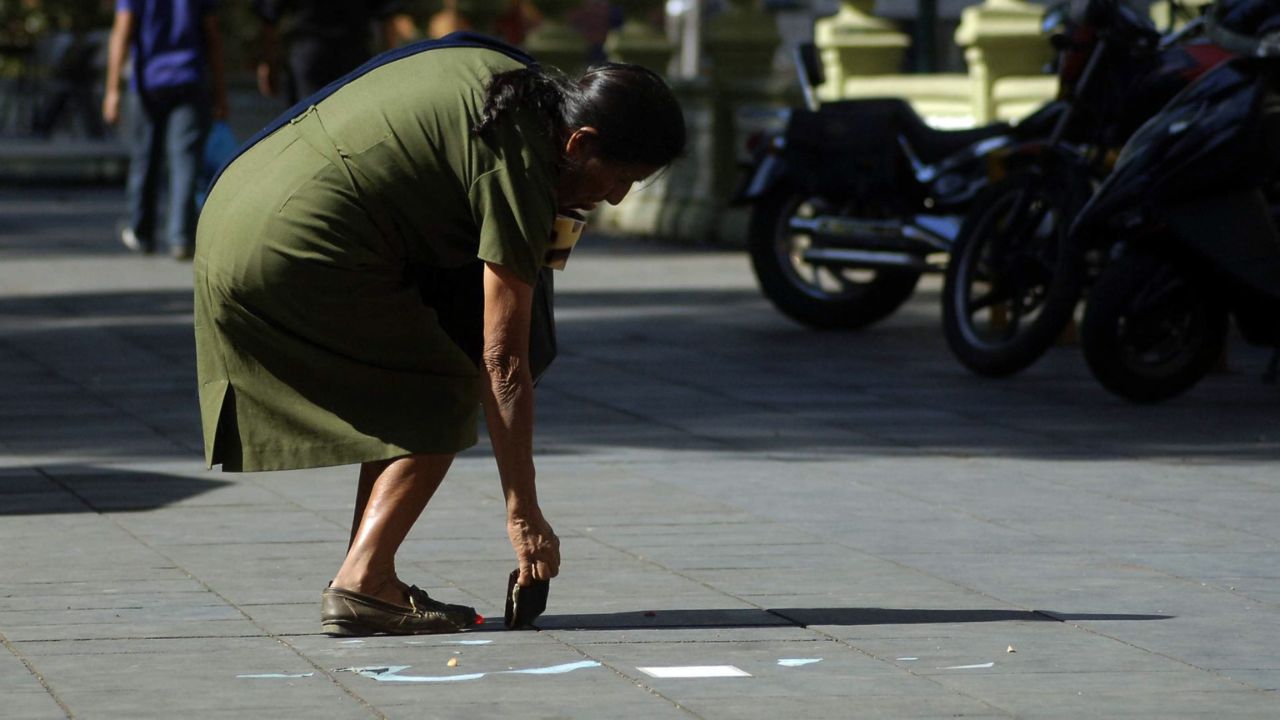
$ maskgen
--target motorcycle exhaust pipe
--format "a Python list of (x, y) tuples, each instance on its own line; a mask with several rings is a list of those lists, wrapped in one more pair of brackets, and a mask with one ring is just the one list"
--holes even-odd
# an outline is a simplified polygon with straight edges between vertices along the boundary
[(909, 269), (920, 272), (942, 271), (945, 267), (928, 262), (925, 257), (911, 253), (822, 247), (804, 249), (801, 254), (805, 262), (814, 265), (850, 268), (864, 268), (868, 269), (887, 268)]
[(922, 252), (946, 252), (950, 249), (951, 238), (914, 223), (906, 223), (896, 220), (864, 220), (832, 215), (823, 215), (810, 218), (791, 218), (789, 225), (790, 230), (812, 235), (818, 242), (828, 242), (846, 247), (852, 244), (860, 244), (877, 249), (917, 249)]

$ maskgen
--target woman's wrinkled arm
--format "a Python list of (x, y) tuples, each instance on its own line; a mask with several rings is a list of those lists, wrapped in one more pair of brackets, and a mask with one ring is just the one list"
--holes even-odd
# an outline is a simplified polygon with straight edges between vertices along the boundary
[(508, 269), (486, 262), (484, 273), (484, 332), (482, 400), (488, 429), (504, 492), (508, 517), (508, 532), (520, 566), (520, 585), (527, 585), (531, 579), (544, 580), (556, 576), (559, 565), (558, 539), (542, 515), (537, 499), (533, 453), (534, 394), (528, 354), (533, 289)]

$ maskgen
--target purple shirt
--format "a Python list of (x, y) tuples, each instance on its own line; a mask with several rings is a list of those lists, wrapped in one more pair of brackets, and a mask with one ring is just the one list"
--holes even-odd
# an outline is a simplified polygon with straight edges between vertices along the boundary
[(133, 47), (134, 59), (133, 87), (152, 88), (171, 87), (199, 83), (204, 80), (207, 61), (203, 23), (205, 17), (215, 12), (215, 0), (117, 0), (116, 10), (131, 12), (137, 21)]

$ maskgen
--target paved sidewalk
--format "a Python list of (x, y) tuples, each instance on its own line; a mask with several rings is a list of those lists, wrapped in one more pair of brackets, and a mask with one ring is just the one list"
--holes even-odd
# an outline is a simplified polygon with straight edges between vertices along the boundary
[[(1108, 396), (1089, 378), (1077, 349), (1063, 346), (1023, 376), (995, 383), (970, 376), (951, 359), (940, 336), (935, 282), (895, 317), (861, 334), (814, 333), (785, 321), (759, 297), (743, 253), (588, 238), (558, 280), (562, 356), (539, 394), (539, 471), (543, 507), (562, 538), (564, 565), (537, 633), (501, 631), (502, 592), (512, 563), (494, 465), (482, 447), (463, 455), (402, 553), (401, 575), (444, 600), (475, 604), (491, 621), (462, 635), (338, 640), (318, 634), (318, 596), (343, 554), (355, 479), (352, 468), (237, 476), (202, 469), (195, 401), (188, 264), (126, 255), (112, 237), (118, 190), (0, 190), (0, 576), (0, 716), (7, 718), (1010, 718), (1277, 718), (1280, 709), (1280, 389), (1257, 382), (1267, 355), (1234, 342), (1229, 373), (1212, 376), (1186, 397), (1160, 407), (1132, 407)], [(655, 677), (641, 668), (693, 667), (738, 677)]]

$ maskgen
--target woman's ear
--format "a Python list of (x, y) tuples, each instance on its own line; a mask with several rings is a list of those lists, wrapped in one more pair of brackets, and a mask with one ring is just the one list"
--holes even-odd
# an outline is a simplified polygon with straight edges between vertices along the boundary
[(593, 127), (587, 126), (575, 129), (565, 142), (564, 156), (572, 160), (585, 160), (587, 156), (591, 154), (595, 143), (598, 139), (598, 131)]

